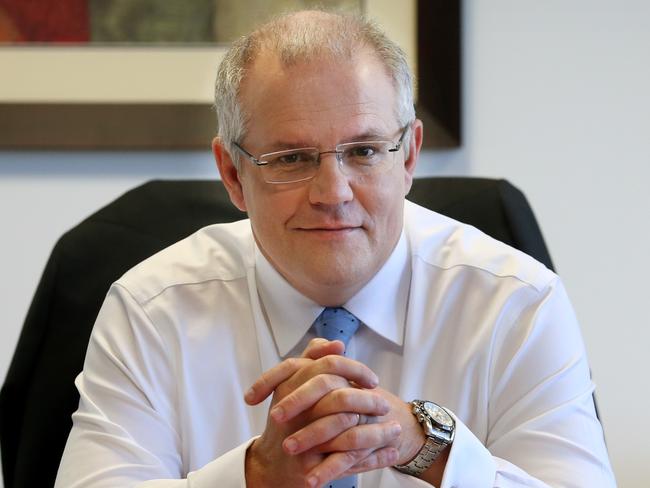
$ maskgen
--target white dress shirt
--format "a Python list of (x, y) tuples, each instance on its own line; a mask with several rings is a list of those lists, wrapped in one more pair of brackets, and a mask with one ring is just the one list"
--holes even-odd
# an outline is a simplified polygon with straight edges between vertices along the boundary
[[(559, 278), (533, 259), (469, 227), (407, 202), (403, 234), (391, 256), (375, 277), (344, 306), (363, 322), (348, 346), (349, 355), (367, 364), (380, 377), (380, 385), (407, 401), (426, 398), (447, 407), (456, 419), (456, 432), (441, 487), (614, 487), (615, 483), (592, 400), (593, 387), (578, 324)], [(254, 245), (249, 220), (207, 227), (136, 266), (113, 285), (100, 312), (91, 337), (84, 368), (76, 381), (81, 397), (55, 485), (60, 488), (85, 487), (218, 488), (245, 487), (244, 461), (247, 447), (264, 429), (270, 400), (252, 408), (244, 403), (243, 394), (263, 372), (286, 357), (299, 354), (313, 335), (310, 327), (323, 308), (297, 292), (279, 275)], [(360, 488), (426, 487), (431, 485), (387, 467), (360, 475)]]

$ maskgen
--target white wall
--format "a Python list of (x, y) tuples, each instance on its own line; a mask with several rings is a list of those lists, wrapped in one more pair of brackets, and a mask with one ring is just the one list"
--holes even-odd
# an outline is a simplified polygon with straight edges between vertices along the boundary
[(580, 318), (590, 358), (607, 439), (619, 485), (628, 488), (650, 486), (649, 446), (650, 430), (650, 394), (646, 377), (650, 369), (650, 332), (647, 277), (650, 272), (650, 198), (646, 187), (650, 178), (650, 2), (643, 0), (548, 0), (544, 1), (496, 0), (467, 2), (464, 20), (466, 49), (464, 94), (466, 98), (465, 124), (467, 173), (500, 176), (505, 175), (525, 190), (536, 210), (556, 264)]
[[(650, 178), (650, 3), (643, 0), (493, 0), (489, 2), (466, 0), (464, 12), (464, 59), (465, 133), (464, 149), (423, 155), (419, 174), (456, 174), (507, 177), (526, 192), (538, 216), (557, 267), (565, 281), (581, 322), (598, 391), (598, 399), (619, 486), (627, 488), (650, 486), (647, 441), (650, 436), (650, 398), (645, 377), (650, 369), (648, 313), (645, 304), (650, 263), (650, 232), (648, 228), (650, 201), (645, 187)], [(36, 283), (56, 238), (79, 220), (130, 187), (151, 178), (215, 178), (209, 153), (0, 153), (0, 220), (2, 224), (0, 263), (0, 378), (4, 375)]]

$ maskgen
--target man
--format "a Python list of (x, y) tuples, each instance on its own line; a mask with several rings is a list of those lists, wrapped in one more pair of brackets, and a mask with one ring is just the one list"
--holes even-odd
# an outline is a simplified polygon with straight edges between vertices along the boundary
[(57, 486), (229, 487), (304, 486), (422, 487), (614, 486), (600, 425), (595, 415), (587, 361), (575, 318), (558, 277), (530, 258), (470, 228), (406, 202), (424, 131), (413, 111), (410, 75), (402, 52), (373, 26), (361, 20), (320, 12), (303, 12), (281, 17), (234, 44), (219, 68), (216, 93), (220, 135), (212, 144), (220, 174), (234, 204), (248, 213), (250, 220), (209, 227), (154, 256), (127, 273), (110, 290), (93, 331), (84, 368), (77, 381), (81, 399), (59, 472)]

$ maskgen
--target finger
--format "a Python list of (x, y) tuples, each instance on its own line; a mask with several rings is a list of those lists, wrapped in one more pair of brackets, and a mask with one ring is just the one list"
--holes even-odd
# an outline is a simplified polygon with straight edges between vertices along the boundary
[(337, 389), (344, 388), (350, 389), (350, 383), (344, 378), (340, 376), (332, 374), (321, 374), (312, 378), (284, 397), (271, 409), (270, 414), (276, 422), (282, 422), (290, 420), (311, 407), (327, 394)]
[(375, 373), (366, 365), (358, 361), (339, 355), (327, 355), (311, 362), (296, 375), (296, 379), (300, 384), (305, 382), (306, 380), (319, 374), (331, 374), (341, 376), (350, 381), (364, 388), (374, 388), (378, 386), (379, 380)]
[(338, 479), (344, 476), (347, 470), (366, 458), (372, 453), (372, 450), (366, 449), (361, 450), (340, 452), (333, 453), (328, 456), (309, 473), (307, 477), (308, 485), (315, 488), (321, 486), (330, 481)]
[[(264, 373), (251, 387), (244, 396), (246, 402), (250, 405), (258, 404), (267, 398), (279, 385), (287, 380), (300, 369), (311, 364), (313, 367), (304, 373), (301, 377), (297, 379), (296, 384), (301, 384), (308, 378), (322, 372), (329, 372), (342, 375), (366, 388), (375, 388), (378, 384), (378, 378), (369, 368), (361, 363), (339, 355), (328, 355), (315, 361), (305, 358), (288, 358)], [(328, 346), (336, 349), (341, 346)], [(334, 344), (339, 341), (331, 341), (330, 344)]]
[(375, 450), (380, 448), (387, 447), (392, 443), (398, 439), (401, 432), (401, 427), (399, 423), (395, 422), (386, 422), (386, 423), (359, 425), (344, 431), (339, 435), (331, 440), (318, 445), (315, 450), (318, 452), (330, 452), (369, 449)]
[(299, 454), (319, 445), (331, 440), (346, 430), (356, 426), (360, 415), (354, 413), (344, 412), (320, 418), (289, 436), (283, 441), (282, 448), (289, 454), (294, 455)]
[(246, 402), (250, 405), (254, 405), (259, 403), (266, 399), (277, 387), (277, 386), (285, 381), (293, 375), (302, 367), (313, 361), (305, 358), (290, 358), (283, 361), (262, 374), (254, 383), (246, 393), (244, 397)]
[(388, 414), (390, 410), (390, 406), (389, 402), (374, 390), (361, 389), (357, 388), (345, 388), (332, 391), (326, 395), (315, 404), (310, 413), (310, 418), (318, 418), (339, 412), (355, 412), (364, 416), (364, 423), (369, 423), (373, 417), (380, 417)]
[[(278, 421), (291, 418), (318, 401), (322, 396), (335, 389), (348, 386), (352, 383), (364, 388), (375, 388), (378, 384), (378, 379), (375, 373), (364, 364), (342, 356), (334, 355), (329, 355), (308, 364), (294, 375), (291, 379), (292, 384), (289, 389), (293, 391), (279, 402), (274, 417)], [(284, 410), (286, 404), (292, 404), (291, 414), (285, 417)], [(335, 377), (344, 380), (339, 382)]]
[(350, 475), (393, 466), (398, 462), (399, 452), (397, 448), (393, 447), (385, 447), (376, 450), (343, 473), (343, 476), (348, 476)]
[(322, 338), (315, 338), (310, 341), (307, 347), (303, 352), (301, 356), (302, 358), (317, 359), (329, 355), (342, 355), (345, 349), (344, 343), (339, 340), (332, 341)]

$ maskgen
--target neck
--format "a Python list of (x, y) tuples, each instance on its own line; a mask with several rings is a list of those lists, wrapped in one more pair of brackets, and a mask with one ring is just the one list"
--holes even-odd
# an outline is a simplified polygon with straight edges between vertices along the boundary
[(357, 285), (344, 286), (336, 285), (329, 286), (325, 285), (313, 286), (301, 286), (296, 283), (289, 282), (292, 286), (302, 294), (320, 305), (326, 307), (338, 307), (342, 306), (347, 302), (362, 288), (365, 283)]

